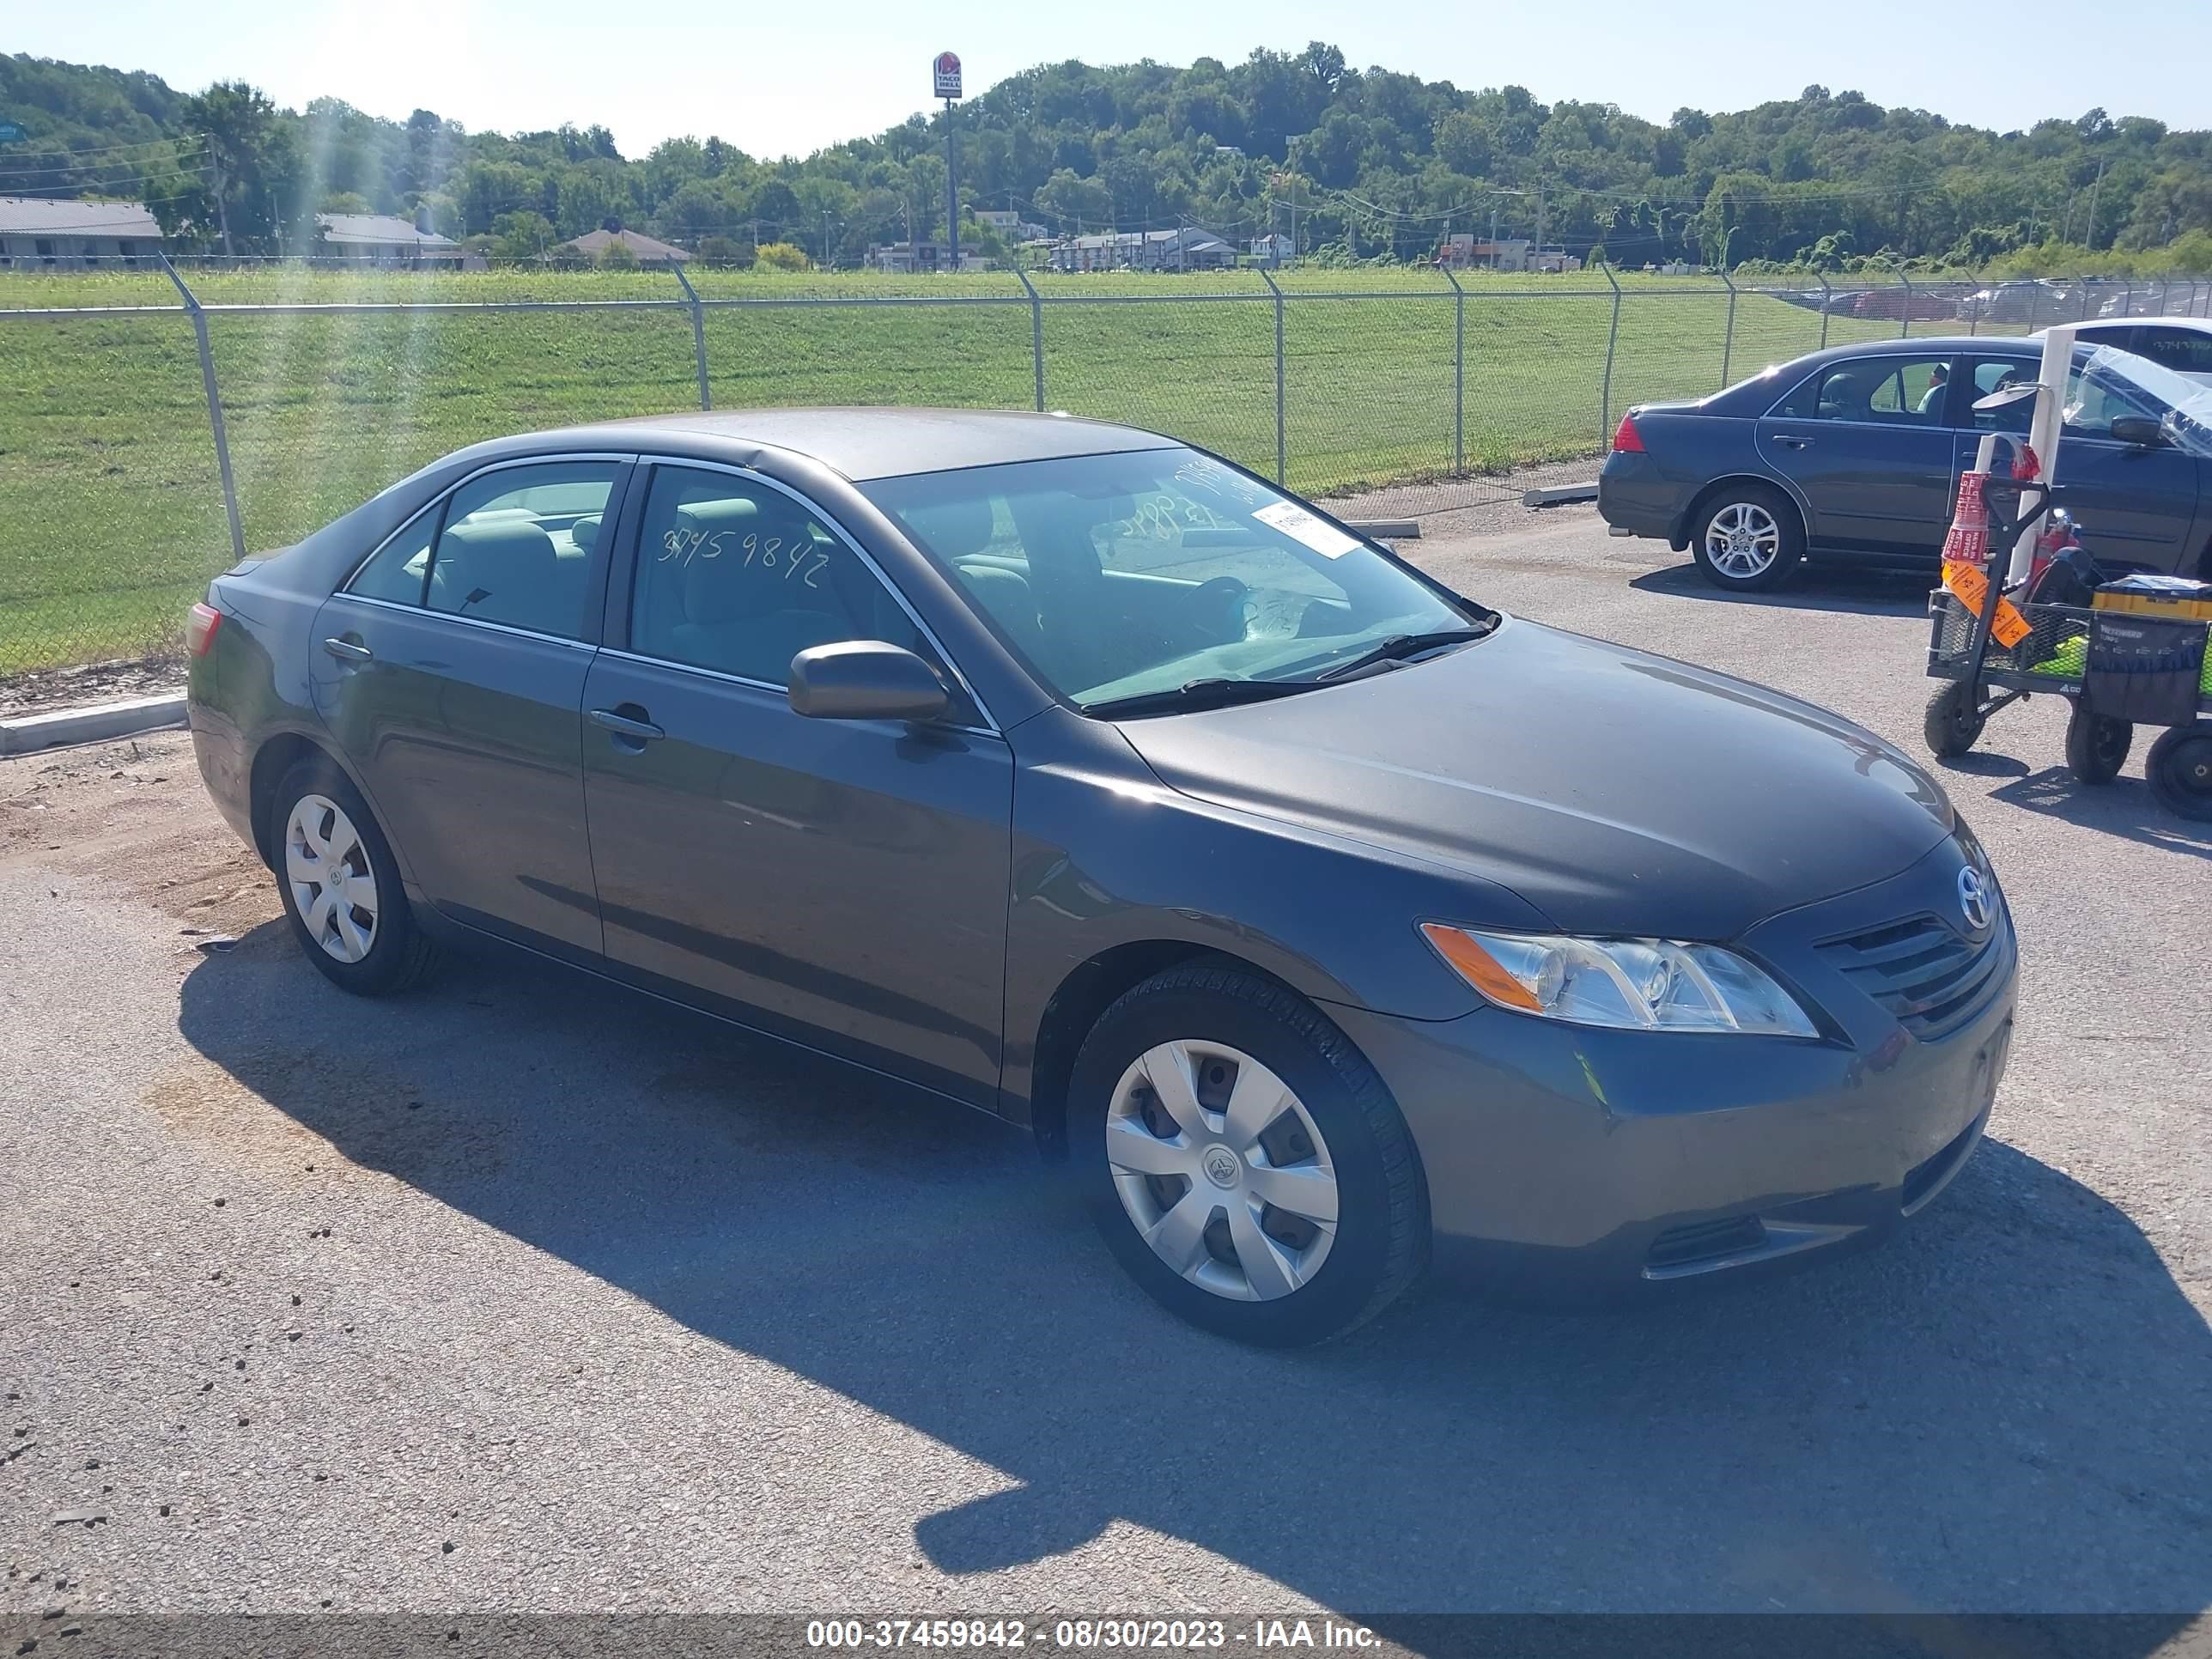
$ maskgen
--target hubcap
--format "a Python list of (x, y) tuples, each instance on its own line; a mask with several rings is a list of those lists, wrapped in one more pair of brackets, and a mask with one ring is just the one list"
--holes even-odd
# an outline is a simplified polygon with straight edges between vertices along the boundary
[(1147, 1051), (1128, 1067), (1117, 1085), (1105, 1123), (1108, 1162), (1117, 1194), (1132, 1223), (1158, 1257), (1187, 1280), (1227, 1299), (1261, 1302), (1289, 1295), (1310, 1280), (1325, 1261), (1338, 1227), (1338, 1185), (1328, 1152), (1311, 1115), (1289, 1086), (1261, 1063), (1226, 1045), (1192, 1040), (1164, 1043)]
[(365, 958), (374, 944), (378, 922), (379, 898), (374, 869), (356, 826), (337, 803), (320, 794), (307, 794), (296, 801), (288, 819), (285, 839), (285, 876), (298, 914), (319, 947), (338, 962), (351, 963)]
[(1780, 552), (1780, 529), (1771, 513), (1755, 502), (1735, 502), (1719, 510), (1707, 525), (1704, 544), (1710, 562), (1723, 574), (1740, 580), (1758, 575), (1772, 565)]

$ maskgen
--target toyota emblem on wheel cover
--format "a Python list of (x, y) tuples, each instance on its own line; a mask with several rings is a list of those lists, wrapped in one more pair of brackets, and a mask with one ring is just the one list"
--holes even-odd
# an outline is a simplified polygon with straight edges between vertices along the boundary
[(1960, 871), (1957, 884), (1961, 910), (1969, 931), (1978, 933), (1988, 927), (1992, 919), (1992, 884), (1981, 871), (1971, 865)]

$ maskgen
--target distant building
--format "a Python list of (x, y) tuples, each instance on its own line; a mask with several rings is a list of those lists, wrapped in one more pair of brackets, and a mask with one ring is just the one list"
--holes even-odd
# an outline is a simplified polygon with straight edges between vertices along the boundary
[(324, 252), (338, 258), (364, 264), (411, 266), (460, 263), (464, 252), (458, 242), (402, 216), (374, 214), (319, 213), (315, 216)]
[(1042, 237), (1047, 234), (1045, 227), (1024, 220), (1018, 212), (1006, 210), (973, 210), (970, 216), (980, 224), (988, 227), (1002, 238), (1014, 240)]
[(1234, 266), (1237, 257), (1233, 247), (1217, 235), (1195, 227), (1185, 227), (1174, 230), (1103, 234), (1064, 239), (1052, 249), (1053, 267), (1066, 272), (1128, 269), (1166, 271), (1212, 270)]
[(1250, 254), (1255, 263), (1273, 266), (1292, 264), (1296, 254), (1295, 244), (1291, 237), (1280, 232), (1252, 239), (1250, 245)]
[(1583, 258), (1567, 253), (1562, 249), (1553, 248), (1534, 251), (1527, 255), (1525, 268), (1531, 271), (1558, 274), (1581, 270), (1583, 265)]
[(1492, 241), (1462, 233), (1448, 236), (1437, 251), (1442, 264), (1456, 268), (1484, 268), (1522, 272), (1531, 269), (1533, 242), (1527, 239), (1501, 239)]
[[(865, 260), (869, 268), (892, 274), (935, 273), (947, 269), (950, 251), (945, 244), (931, 241), (900, 242), (885, 245), (871, 245)], [(989, 270), (991, 262), (979, 255), (964, 252), (960, 257), (958, 269), (966, 273)]]
[(76, 270), (97, 263), (135, 266), (143, 259), (150, 264), (162, 250), (162, 234), (157, 222), (143, 205), (138, 203), (0, 197), (0, 268)]
[(681, 264), (694, 257), (690, 252), (636, 231), (617, 227), (611, 228), (601, 228), (561, 245), (596, 261), (611, 245), (619, 243), (627, 247), (640, 264)]

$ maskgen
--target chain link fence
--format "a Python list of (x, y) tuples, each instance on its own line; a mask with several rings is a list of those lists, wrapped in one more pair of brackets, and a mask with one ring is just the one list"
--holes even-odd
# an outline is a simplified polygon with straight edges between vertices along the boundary
[(210, 575), (247, 551), (285, 545), (429, 459), (472, 441), (518, 430), (690, 408), (891, 403), (1056, 410), (1152, 427), (1215, 450), (1357, 516), (1411, 518), (1516, 498), (1532, 465), (1560, 462), (1587, 477), (1624, 410), (1642, 399), (1696, 396), (1821, 346), (1909, 335), (2008, 334), (2095, 317), (2212, 314), (2212, 281), (1801, 283), (1588, 273), (1527, 277), (1431, 269), (889, 276), (704, 271), (422, 273), (290, 264), (99, 273), (0, 273), (0, 684), (60, 665), (173, 655), (185, 610)]

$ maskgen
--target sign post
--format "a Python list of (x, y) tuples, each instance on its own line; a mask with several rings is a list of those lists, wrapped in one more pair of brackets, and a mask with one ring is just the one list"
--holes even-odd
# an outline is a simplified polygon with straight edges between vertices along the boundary
[(957, 138), (954, 125), (954, 103), (962, 97), (962, 70), (960, 60), (955, 53), (945, 51), (933, 60), (933, 94), (945, 100), (947, 156), (947, 211), (948, 216), (947, 270), (957, 272), (959, 268), (959, 240), (957, 223)]

